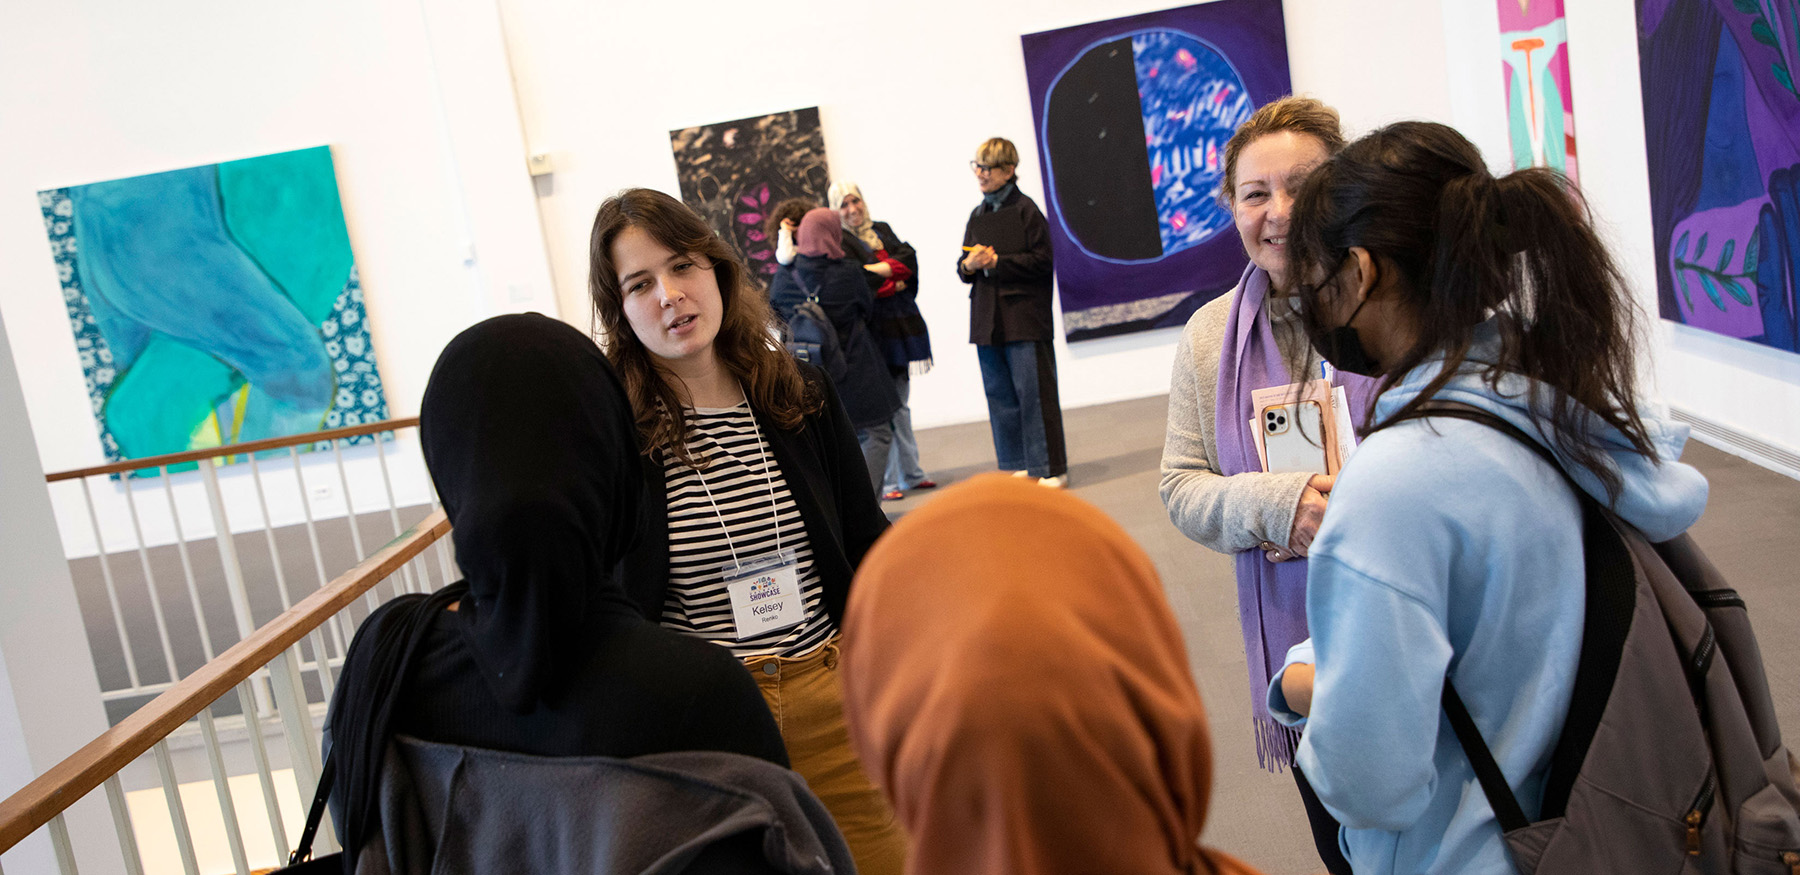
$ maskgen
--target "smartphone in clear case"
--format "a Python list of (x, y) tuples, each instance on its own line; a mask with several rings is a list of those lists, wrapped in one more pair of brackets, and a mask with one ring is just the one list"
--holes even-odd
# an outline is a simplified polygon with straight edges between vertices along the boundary
[(1259, 421), (1263, 434), (1268, 472), (1303, 472), (1327, 474), (1326, 445), (1321, 408), (1317, 401), (1303, 400), (1265, 406), (1260, 412)]

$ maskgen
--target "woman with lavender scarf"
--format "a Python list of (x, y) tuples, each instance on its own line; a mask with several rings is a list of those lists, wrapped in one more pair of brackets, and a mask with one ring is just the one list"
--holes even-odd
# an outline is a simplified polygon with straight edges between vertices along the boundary
[[(1299, 735), (1270, 718), (1265, 697), (1271, 675), (1279, 669), (1289, 648), (1307, 638), (1305, 556), (1325, 511), (1333, 477), (1303, 473), (1263, 473), (1251, 428), (1253, 391), (1319, 377), (1321, 357), (1309, 347), (1294, 310), (1293, 283), (1286, 270), (1286, 232), (1291, 197), (1308, 171), (1344, 145), (1336, 111), (1315, 100), (1288, 96), (1262, 107), (1234, 133), (1225, 150), (1225, 176), (1219, 195), (1231, 213), (1251, 262), (1235, 290), (1201, 308), (1186, 325), (1174, 360), (1160, 491), (1172, 522), (1184, 535), (1216, 551), (1235, 554), (1239, 612), (1244, 638), (1259, 764), (1273, 772), (1292, 767)], [(1350, 868), (1338, 848), (1338, 827), (1297, 768), (1294, 773), (1322, 861), (1333, 875), (1348, 875)], [(1373, 392), (1373, 379), (1331, 373), (1332, 383), (1345, 387), (1354, 421), (1361, 422)]]

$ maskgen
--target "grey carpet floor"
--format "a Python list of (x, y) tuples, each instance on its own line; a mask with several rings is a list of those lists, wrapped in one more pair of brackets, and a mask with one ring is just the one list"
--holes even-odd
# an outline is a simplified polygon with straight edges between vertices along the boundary
[[(1186, 635), (1191, 667), (1208, 710), (1214, 743), (1215, 785), (1205, 840), (1275, 875), (1320, 872), (1299, 798), (1290, 777), (1267, 774), (1258, 766), (1248, 716), (1248, 682), (1238, 625), (1232, 560), (1185, 539), (1168, 521), (1158, 494), (1159, 464), (1166, 412), (1166, 396), (1066, 411), (1072, 492), (1106, 511), (1132, 535), (1156, 563), (1171, 605)], [(1800, 483), (1710, 447), (1691, 441), (1683, 458), (1704, 471), (1712, 486), (1707, 511), (1692, 533), (1746, 600), (1757, 632), (1779, 716), (1791, 747), (1800, 737), (1800, 543)], [(985, 422), (920, 431), (918, 437), (926, 470), (944, 485), (993, 469), (995, 457)], [(932, 499), (933, 491), (922, 491), (885, 506), (896, 517)]]

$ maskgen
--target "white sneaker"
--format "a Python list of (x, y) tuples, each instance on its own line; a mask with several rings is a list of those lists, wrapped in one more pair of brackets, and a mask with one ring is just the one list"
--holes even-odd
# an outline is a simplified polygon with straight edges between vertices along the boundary
[(1028, 477), (1028, 471), (1026, 470), (1011, 471), (1011, 476), (1021, 478)]
[(1067, 475), (1056, 475), (1058, 476), (1048, 477), (1038, 479), (1039, 485), (1055, 489), (1067, 489), (1068, 479)]

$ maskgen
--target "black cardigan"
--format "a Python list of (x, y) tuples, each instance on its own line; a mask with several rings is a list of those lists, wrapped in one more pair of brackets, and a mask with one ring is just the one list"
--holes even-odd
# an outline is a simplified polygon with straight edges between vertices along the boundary
[[(762, 410), (753, 410), (805, 524), (823, 591), (822, 607), (841, 629), (851, 578), (870, 547), (890, 525), (869, 485), (869, 475), (852, 426), (830, 382), (815, 368), (801, 362), (802, 376), (824, 395), (824, 408), (804, 418), (798, 429), (781, 429)], [(660, 622), (669, 580), (668, 507), (665, 471), (660, 455), (649, 454), (644, 459), (644, 493), (640, 513), (643, 527), (637, 544), (618, 566), (623, 587), (647, 619)]]
[[(1048, 223), (1034, 201), (1016, 188), (994, 214), (1008, 218), (992, 220), (1017, 223), (1024, 247), (1010, 251), (996, 251), (998, 261), (994, 267), (968, 275), (958, 268), (958, 278), (971, 285), (970, 343), (992, 345), (1023, 341), (1051, 341), (1054, 333), (1051, 306), (1053, 291), (1053, 258)], [(985, 202), (971, 212), (963, 243), (964, 247), (978, 242), (974, 238), (973, 220), (985, 209)]]

